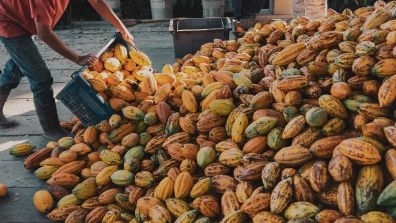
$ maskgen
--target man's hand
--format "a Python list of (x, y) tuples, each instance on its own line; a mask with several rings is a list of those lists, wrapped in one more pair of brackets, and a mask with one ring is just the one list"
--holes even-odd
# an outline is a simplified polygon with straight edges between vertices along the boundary
[(109, 22), (116, 27), (117, 27), (123, 38), (129, 45), (134, 46), (135, 46), (132, 35), (130, 33), (122, 22), (112, 10), (111, 7), (110, 8), (108, 4), (106, 4), (104, 0), (88, 0), (89, 2), (96, 11)]
[(124, 28), (119, 30), (122, 35), (123, 38), (129, 45), (134, 46), (135, 46), (134, 39), (133, 37), (128, 30), (124, 27)]
[(79, 56), (79, 58), (76, 63), (82, 66), (88, 65), (90, 66), (98, 62), (98, 58), (95, 56), (91, 54), (87, 54), (89, 55), (83, 55)]

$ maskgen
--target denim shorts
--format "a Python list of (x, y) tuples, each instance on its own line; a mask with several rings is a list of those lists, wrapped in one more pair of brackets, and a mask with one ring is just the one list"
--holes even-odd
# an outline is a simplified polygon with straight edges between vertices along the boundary
[(23, 76), (26, 76), (29, 82), (31, 91), (32, 91), (35, 103), (39, 103), (46, 106), (53, 98), (53, 93), (52, 89), (53, 79), (47, 66), (32, 39), (31, 36), (19, 36), (21, 37), (9, 38), (0, 37), (0, 40), (3, 44), (9, 54), (10, 58), (7, 62), (3, 71), (0, 75), (0, 88), (7, 89), (13, 89), (18, 86)]

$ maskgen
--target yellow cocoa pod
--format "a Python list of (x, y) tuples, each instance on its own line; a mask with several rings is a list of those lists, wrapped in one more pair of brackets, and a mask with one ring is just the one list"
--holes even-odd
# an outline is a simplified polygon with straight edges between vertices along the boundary
[(111, 176), (114, 172), (118, 170), (118, 167), (116, 166), (108, 166), (110, 167), (106, 167), (100, 171), (97, 175), (95, 179), (98, 186), (103, 186), (111, 182)]
[(384, 81), (379, 89), (378, 94), (378, 100), (381, 106), (381, 107), (385, 107), (390, 106), (395, 102), (396, 98), (396, 75), (392, 75), (392, 76)]
[(378, 27), (384, 23), (390, 18), (391, 14), (389, 9), (385, 8), (378, 8), (369, 16), (367, 18), (365, 22), (361, 28), (363, 31), (371, 29), (374, 29)]
[(130, 51), (129, 54), (130, 57), (137, 65), (142, 66), (146, 66), (150, 67), (152, 63), (148, 56), (144, 53), (140, 51)]
[(182, 95), (181, 94), (182, 98), (183, 105), (189, 112), (194, 113), (197, 111), (198, 105), (194, 95), (191, 91), (185, 90), (183, 90)]
[(120, 61), (116, 58), (111, 57), (113, 58), (109, 58), (104, 61), (104, 66), (106, 69), (107, 70), (113, 72), (119, 71), (122, 67), (122, 65)]
[(121, 63), (121, 64), (125, 65), (127, 61), (128, 55), (128, 54), (127, 50), (125, 46), (121, 44), (117, 44), (115, 47), (114, 55)]
[(300, 43), (295, 43), (290, 45), (286, 47), (276, 55), (272, 62), (273, 65), (287, 65), (296, 60), (296, 59), (300, 52), (302, 52), (305, 48), (306, 50), (306, 44), (302, 42), (298, 42)]
[[(239, 143), (243, 142), (245, 133), (245, 130), (249, 123), (249, 120), (247, 115), (241, 112), (235, 116), (235, 119), (232, 124), (231, 133), (231, 137), (234, 142)], [(228, 120), (227, 121), (228, 123)]]
[(225, 99), (219, 99), (214, 101), (209, 104), (209, 109), (214, 112), (221, 115), (227, 116), (232, 112), (235, 107), (235, 106), (231, 100)]
[(196, 198), (200, 196), (204, 195), (208, 192), (209, 192), (211, 185), (211, 178), (205, 178), (200, 180), (192, 187), (192, 188), (190, 192), (190, 197), (192, 198)]
[(191, 175), (187, 172), (181, 172), (177, 177), (175, 181), (174, 189), (175, 197), (178, 198), (183, 198), (189, 195), (191, 190), (193, 186), (193, 179)]
[(53, 208), (54, 202), (53, 198), (49, 192), (45, 190), (41, 190), (36, 192), (33, 198), (33, 202), (35, 207), (39, 212), (44, 213), (48, 212)]
[(157, 82), (157, 84), (161, 86), (162, 85), (167, 83), (171, 84), (175, 82), (176, 80), (176, 78), (174, 74), (170, 73), (157, 73), (153, 74), (155, 79)]
[(394, 221), (392, 217), (385, 213), (380, 211), (371, 211), (361, 216), (361, 220), (365, 223), (374, 223), (378, 222), (387, 223), (393, 223)]

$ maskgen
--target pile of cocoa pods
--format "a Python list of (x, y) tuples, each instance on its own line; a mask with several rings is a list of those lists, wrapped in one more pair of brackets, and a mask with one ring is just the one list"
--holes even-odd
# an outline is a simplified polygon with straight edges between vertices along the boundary
[[(211, 222), (231, 223), (336, 222), (392, 223), (396, 217), (396, 102), (396, 1), (389, 2), (377, 1), (374, 6), (360, 8), (355, 11), (347, 9), (340, 13), (330, 10), (325, 18), (318, 20), (297, 16), (289, 22), (277, 21), (267, 24), (258, 23), (237, 40), (217, 40), (203, 45), (198, 52), (186, 56), (172, 65), (165, 65), (162, 73), (148, 74), (141, 89), (130, 89), (136, 96), (131, 102), (120, 99), (112, 107), (118, 113), (94, 126), (83, 127), (77, 118), (61, 124), (76, 136), (63, 138), (56, 142), (49, 142), (47, 147), (35, 151), (25, 161), (25, 168), (34, 169), (36, 176), (49, 184), (48, 189), (37, 192), (33, 199), (36, 208), (50, 219), (69, 223), (84, 222), (206, 223)], [(17, 145), (12, 150), (14, 155), (25, 155), (34, 149), (28, 145)]]

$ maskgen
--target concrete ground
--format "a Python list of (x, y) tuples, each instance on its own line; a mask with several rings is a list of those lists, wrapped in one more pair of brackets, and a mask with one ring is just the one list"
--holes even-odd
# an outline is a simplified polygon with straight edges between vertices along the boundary
[[(10, 98), (5, 107), (5, 114), (13, 119), (17, 120), (21, 124), (16, 128), (5, 130), (0, 130), (0, 182), (9, 185), (9, 195), (4, 198), (0, 198), (0, 223), (42, 223), (49, 222), (44, 215), (39, 214), (33, 207), (32, 198), (35, 191), (46, 187), (45, 182), (35, 179), (33, 172), (26, 170), (23, 166), (23, 162), (24, 158), (16, 158), (10, 155), (8, 151), (9, 145), (16, 141), (23, 140), (28, 140), (34, 144), (39, 148), (43, 147), (47, 142), (42, 136), (42, 131), (40, 126), (34, 109), (32, 97), (27, 79), (24, 78), (18, 88), (12, 91)], [(163, 64), (172, 63), (175, 61), (174, 57), (172, 36), (168, 31), (168, 22), (159, 22), (155, 23), (146, 23), (133, 26), (129, 28), (135, 39), (136, 44), (138, 48), (146, 53), (151, 59), (155, 68), (160, 69)], [(57, 32), (64, 41), (79, 52), (88, 53), (96, 53), (110, 38), (116, 30), (111, 26), (100, 23), (84, 23), (75, 25), (71, 30), (62, 30)], [(51, 71), (54, 78), (54, 83), (53, 87), (56, 95), (63, 88), (70, 79), (70, 75), (75, 71), (79, 69), (79, 66), (65, 59), (54, 52), (45, 45), (37, 42), (38, 47)], [(58, 112), (60, 119), (67, 120), (72, 117), (71, 113), (59, 102), (57, 102)], [(3, 69), (5, 63), (8, 59), (7, 53), (3, 46), (0, 46), (0, 69)]]

